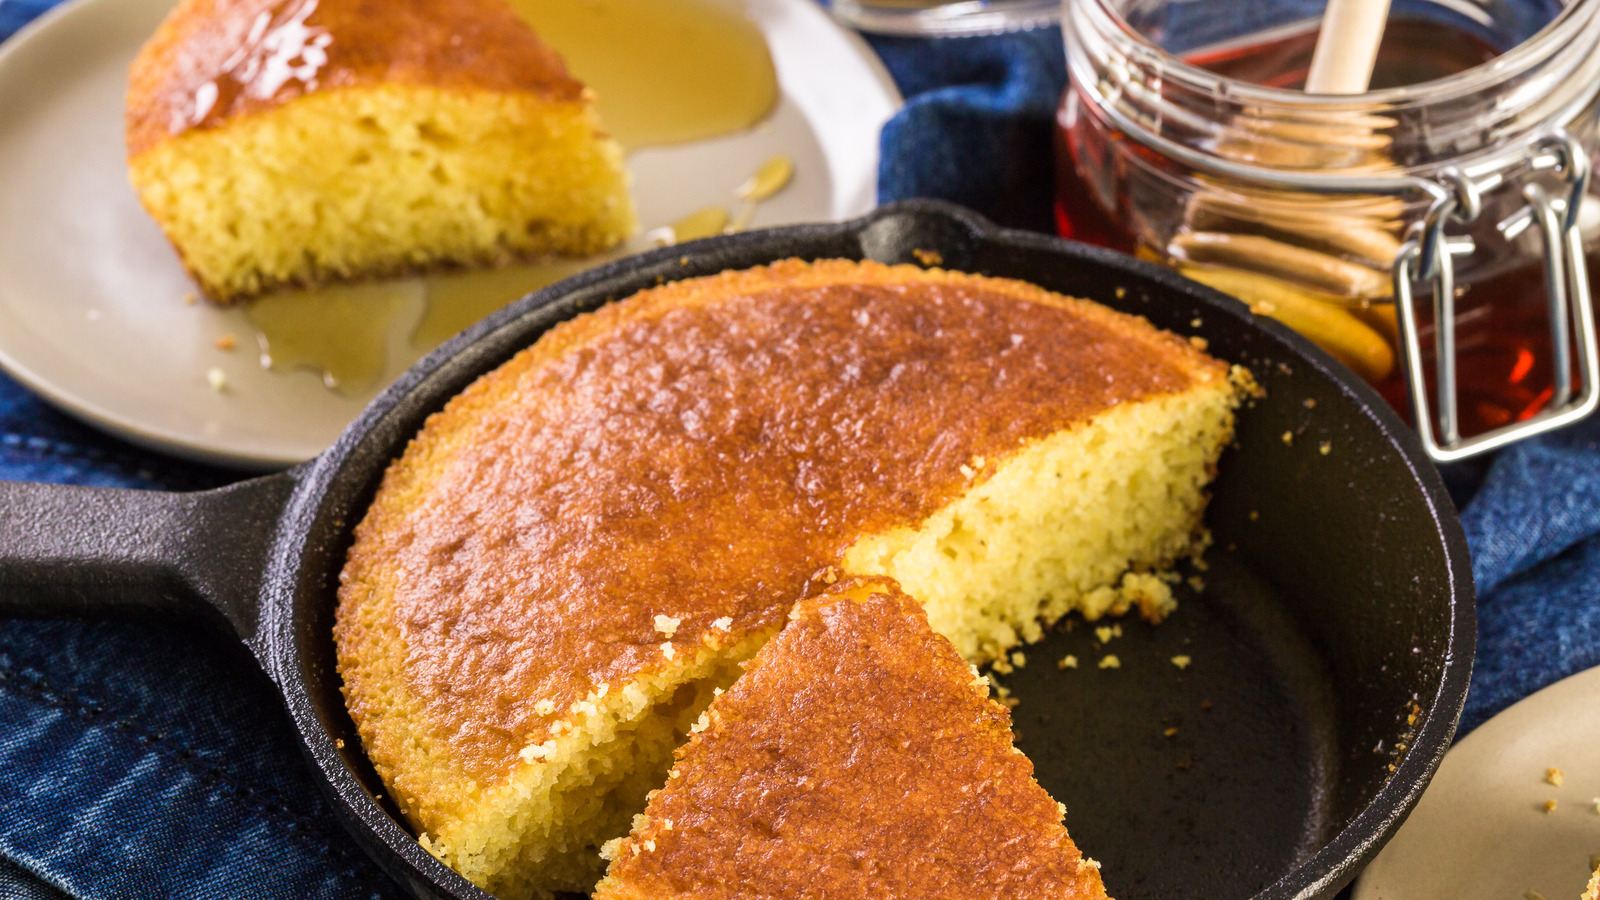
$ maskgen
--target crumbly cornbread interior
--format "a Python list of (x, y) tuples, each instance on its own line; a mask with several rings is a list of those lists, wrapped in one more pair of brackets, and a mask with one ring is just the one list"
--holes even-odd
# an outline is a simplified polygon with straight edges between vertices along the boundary
[(275, 109), (240, 117), (223, 128), (191, 129), (132, 157), (130, 177), (150, 215), (160, 224), (209, 298), (226, 303), (280, 288), (435, 268), (503, 263), (514, 258), (595, 253), (620, 243), (636, 226), (621, 149), (605, 135), (588, 102), (554, 100), (537, 95), (411, 85), (378, 85), (321, 90)]
[[(1207, 544), (1201, 519), (1216, 461), (1232, 435), (1233, 411), (1250, 387), (1249, 375), (1200, 355), (1187, 344), (1128, 317), (1012, 282), (948, 273), (830, 262), (781, 264), (697, 286), (685, 282), (648, 292), (652, 306), (632, 299), (546, 335), (519, 373), (543, 372), (533, 359), (592, 361), (592, 341), (658, 309), (684, 315), (714, 286), (748, 292), (774, 282), (827, 285), (859, 278), (899, 292), (930, 283), (968, 292), (993, 285), (1048, 305), (1060, 302), (1126, 333), (1133, 346), (1181, 360), (1187, 386), (1111, 405), (1091, 415), (966, 462), (939, 495), (949, 498), (916, 520), (858, 532), (834, 554), (815, 557), (819, 582), (857, 575), (889, 578), (925, 608), (930, 624), (971, 663), (991, 662), (1020, 643), (1040, 639), (1045, 625), (1072, 611), (1094, 618), (1135, 608), (1154, 621), (1171, 611), (1173, 599), (1159, 575)], [(718, 689), (728, 689), (803, 593), (776, 590), (761, 602), (777, 613), (748, 628), (727, 618), (680, 625), (678, 617), (697, 600), (619, 593), (613, 601), (654, 620), (659, 633), (633, 636), (616, 653), (644, 645), (654, 661), (621, 677), (605, 676), (575, 702), (540, 700), (533, 712), (551, 725), (520, 750), (507, 774), (473, 775), (454, 758), (449, 734), (429, 724), (418, 699), (404, 690), (408, 652), (389, 605), (401, 586), (397, 568), (353, 552), (341, 588), (337, 636), (349, 703), (374, 764), (420, 834), (423, 846), (470, 880), (506, 900), (590, 890), (603, 871), (602, 844), (625, 834), (649, 792), (665, 783), (674, 753)], [(451, 465), (475, 451), (473, 427), (532, 383), (535, 373), (481, 380), (434, 420), (388, 476), (358, 535), (358, 550), (371, 538), (405, 533)], [(758, 565), (763, 543), (784, 537), (751, 533), (752, 548), (726, 548)], [(488, 484), (504, 458), (475, 461), (473, 484)], [(718, 501), (724, 521), (737, 521), (741, 503)], [(464, 532), (439, 551), (455, 555), (473, 538)]]

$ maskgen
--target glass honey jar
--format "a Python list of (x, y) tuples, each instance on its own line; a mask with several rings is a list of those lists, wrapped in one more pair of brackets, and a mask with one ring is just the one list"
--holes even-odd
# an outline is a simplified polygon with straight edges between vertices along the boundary
[(1596, 348), (1589, 271), (1600, 271), (1600, 197), (1588, 174), (1600, 140), (1600, 0), (1507, 3), (1502, 0), (1395, 0), (1371, 89), (1360, 95), (1309, 95), (1301, 90), (1320, 22), (1323, 0), (1065, 0), (1062, 13), (1070, 82), (1058, 113), (1058, 225), (1063, 235), (1136, 253), (1211, 285), (1297, 330), (1379, 388), (1396, 407), (1411, 415), (1431, 456), (1440, 463), (1463, 459), (1584, 418), (1600, 403), (1600, 352)]

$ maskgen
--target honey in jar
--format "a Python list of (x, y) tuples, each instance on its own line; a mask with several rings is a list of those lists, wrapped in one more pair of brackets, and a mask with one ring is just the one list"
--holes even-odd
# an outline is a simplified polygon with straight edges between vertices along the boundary
[[(1528, 185), (1561, 215), (1583, 166), (1551, 162), (1550, 150), (1561, 140), (1585, 161), (1595, 150), (1600, 0), (1579, 0), (1537, 22), (1527, 6), (1505, 23), (1506, 7), (1486, 2), (1472, 18), (1449, 6), (1412, 3), (1388, 22), (1369, 93), (1348, 97), (1302, 92), (1320, 21), (1304, 5), (1267, 1), (1253, 16), (1227, 14), (1225, 0), (1191, 0), (1185, 3), (1073, 0), (1064, 6), (1070, 82), (1058, 115), (1057, 223), (1064, 236), (1113, 247), (1172, 266), (1290, 325), (1371, 382), (1403, 413), (1413, 409), (1400, 359), (1393, 270), (1434, 222), (1452, 277), (1455, 407), (1437, 459), (1465, 450), (1449, 447), (1530, 419), (1569, 399), (1557, 394), (1547, 271), (1551, 260)], [(1431, 281), (1406, 279), (1418, 307), (1411, 320), (1429, 396), (1438, 389)], [(1571, 218), (1592, 258), (1600, 241), (1600, 203), (1588, 195)]]

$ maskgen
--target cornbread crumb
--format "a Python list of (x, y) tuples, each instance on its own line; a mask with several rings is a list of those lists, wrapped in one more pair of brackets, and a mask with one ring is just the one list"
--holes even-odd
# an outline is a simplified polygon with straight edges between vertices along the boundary
[(731, 629), (732, 623), (732, 618), (728, 616), (723, 616), (712, 621), (712, 628), (719, 631), (727, 632)]
[(1190, 665), (1193, 659), (1188, 655), (1176, 655), (1171, 658), (1171, 663), (1180, 670), (1186, 670)]
[(542, 699), (534, 704), (534, 710), (537, 715), (542, 716), (550, 716), (555, 710), (555, 706), (554, 702), (548, 699)]
[(959, 470), (964, 477), (970, 480), (974, 478), (977, 472), (969, 465), (963, 464), (959, 468)]
[(1315, 398), (1308, 398), (1304, 400), (1303, 404), (1306, 409), (1313, 409), (1317, 406)]
[(1084, 868), (1091, 868), (1097, 870), (1101, 870), (1101, 864), (1095, 860), (1087, 857), (1083, 857), (1079, 859), (1078, 867), (1080, 871)]
[(1202, 352), (1208, 351), (1209, 346), (1209, 342), (1206, 338), (1199, 336), (1190, 336), (1187, 341), (1194, 347)]
[(1176, 736), (1180, 730), (1176, 727), (1169, 727), (1164, 732), (1164, 736), (1170, 738)]
[(1557, 801), (1553, 800), (1549, 800), (1542, 806), (1545, 813), (1553, 813), (1558, 807)]
[(1096, 638), (1102, 645), (1107, 644), (1113, 639), (1114, 635), (1112, 628), (1108, 626), (1102, 626), (1095, 629)]
[(663, 655), (666, 659), (671, 660), (675, 658), (675, 649), (671, 641), (666, 641), (661, 646), (661, 650)]
[(1126, 288), (1119, 286), (1114, 290), (1114, 296), (1118, 299), (1122, 299), (1126, 297), (1127, 293)]
[(1070, 668), (1075, 670), (1078, 666), (1078, 660), (1076, 656), (1069, 654), (1058, 661), (1058, 669), (1064, 670)]
[(211, 389), (215, 392), (220, 393), (225, 392), (228, 386), (228, 380), (225, 373), (221, 368), (215, 367), (211, 367), (206, 372), (206, 379)]
[(230, 333), (220, 336), (214, 340), (214, 344), (215, 348), (222, 351), (231, 351), (236, 348), (237, 341), (236, 336)]
[(1285, 431), (1282, 435), (1282, 442), (1286, 445), (1292, 446), (1294, 438), (1293, 433), (1289, 431)]
[(1319, 444), (1319, 453), (1324, 456), (1331, 454), (1331, 442), (1327, 441), (1324, 441)]
[(661, 614), (654, 615), (654, 626), (656, 631), (670, 638), (675, 634), (681, 622), (681, 618), (674, 617)]
[(1063, 820), (1067, 814), (1067, 809), (1064, 803), (1058, 802), (1056, 803), (1059, 815)]
[(531, 763), (538, 760), (543, 760), (555, 755), (557, 744), (553, 738), (540, 744), (533, 744), (525, 747), (517, 754), (525, 761)]
[(934, 267), (943, 265), (943, 257), (939, 252), (932, 250), (917, 248), (912, 250), (912, 254), (915, 259), (925, 267)]
[(1099, 669), (1116, 669), (1120, 668), (1120, 660), (1115, 654), (1108, 654), (1098, 662)]
[(1026, 656), (1021, 650), (1011, 653), (1011, 664), (1016, 668), (1023, 668), (1026, 664)]
[(1562, 786), (1564, 782), (1564, 773), (1558, 768), (1551, 768), (1547, 769), (1545, 779), (1548, 784), (1558, 787)]
[(1195, 575), (1186, 579), (1189, 588), (1196, 593), (1203, 593), (1205, 589), (1205, 583), (1202, 577)]
[(620, 837), (608, 840), (603, 844), (599, 852), (600, 858), (608, 862), (615, 860), (624, 839)]
[(996, 672), (1000, 674), (1010, 674), (1015, 670), (1008, 658), (1003, 656), (994, 660), (990, 667)]
[(335, 742), (336, 749), (344, 749), (345, 744), (342, 739), (336, 739)]
[(1198, 328), (1203, 325), (1202, 318), (1196, 317), (1190, 320), (1190, 327)]
[(710, 725), (710, 716), (709, 710), (700, 716), (698, 720), (691, 727), (691, 732), (697, 734), (707, 729)]

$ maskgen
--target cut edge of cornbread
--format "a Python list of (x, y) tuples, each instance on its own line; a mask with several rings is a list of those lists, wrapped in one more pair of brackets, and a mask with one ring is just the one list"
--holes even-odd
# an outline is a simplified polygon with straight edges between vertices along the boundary
[(1581, 899), (1582, 900), (1600, 900), (1600, 864), (1597, 864), (1595, 871)]
[(464, 814), (435, 832), (419, 835), (421, 846), (468, 879), (503, 900), (550, 897), (556, 891), (588, 892), (604, 873), (601, 845), (629, 829), (633, 816), (645, 806), (648, 793), (665, 782), (674, 754), (717, 693), (729, 687), (741, 672), (740, 663), (753, 656), (772, 634), (769, 630), (727, 647), (707, 645), (682, 665), (667, 665), (614, 692), (604, 685), (571, 709), (555, 737), (521, 751), (523, 762), (504, 784), (478, 793)]
[(1146, 619), (1159, 622), (1175, 605), (1163, 584), (1152, 579), (1121, 589), (1125, 573), (1159, 572), (1204, 549), (1208, 539), (1201, 522), (1216, 461), (1232, 434), (1233, 412), (1241, 391), (1237, 374), (1179, 393), (1113, 408), (1084, 423), (1024, 446), (1004, 461), (975, 460), (968, 464), (975, 486), (922, 523), (859, 539), (845, 554), (840, 568), (851, 574), (889, 576), (926, 607), (933, 628), (951, 640), (969, 662), (991, 662), (1016, 644), (1040, 640), (1045, 626), (1076, 610), (1089, 619), (1125, 612), (1135, 602)]
[(130, 158), (130, 181), (209, 299), (225, 305), (278, 289), (455, 267), (490, 265), (551, 255), (591, 255), (619, 244), (637, 227), (622, 150), (608, 137), (589, 102), (553, 100), (532, 92), (517, 93), (393, 84), (324, 89), (271, 110), (242, 116), (219, 128), (191, 129)]

